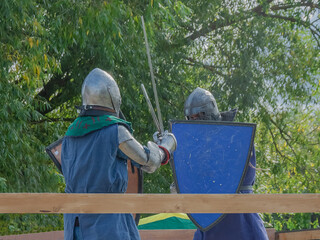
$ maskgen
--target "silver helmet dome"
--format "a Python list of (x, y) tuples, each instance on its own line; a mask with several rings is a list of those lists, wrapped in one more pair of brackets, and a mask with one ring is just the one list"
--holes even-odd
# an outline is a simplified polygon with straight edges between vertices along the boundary
[(213, 96), (210, 92), (206, 90), (199, 87), (197, 87), (188, 97), (184, 105), (184, 112), (185, 116), (188, 120), (192, 119), (193, 114), (194, 115), (198, 115), (196, 119), (203, 120), (213, 120), (217, 121), (221, 120), (221, 116), (218, 109), (215, 98)]
[(116, 111), (117, 116), (119, 116), (119, 112), (121, 103), (121, 97), (119, 89), (117, 84), (111, 75), (104, 71), (98, 68), (95, 68), (88, 74), (83, 83), (81, 92), (82, 96), (82, 103), (85, 107), (85, 105), (96, 105), (106, 107), (112, 109)]

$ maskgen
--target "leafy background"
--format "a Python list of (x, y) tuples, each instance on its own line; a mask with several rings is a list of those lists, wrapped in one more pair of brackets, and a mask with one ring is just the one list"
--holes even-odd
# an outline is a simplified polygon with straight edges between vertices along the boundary
[[(111, 73), (119, 84), (123, 100), (122, 110), (128, 121), (133, 123), (135, 138), (144, 143), (150, 139), (155, 129), (140, 88), (141, 83), (145, 84), (148, 92), (152, 92), (149, 70), (141, 25), (141, 16), (144, 16), (152, 58), (162, 114), (167, 128), (169, 119), (183, 119), (183, 104), (187, 96), (198, 86), (208, 89), (214, 94), (220, 110), (240, 109), (236, 121), (257, 123), (257, 132), (255, 142), (257, 153), (257, 171), (255, 193), (319, 193), (319, 146), (320, 129), (319, 124), (320, 46), (319, 1), (266, 0), (250, 1), (241, 0), (187, 1), (134, 1), (60, 0), (55, 1), (37, 0), (2, 0), (0, 6), (0, 105), (0, 132), (2, 140), (0, 144), (0, 192), (64, 192), (63, 178), (45, 153), (43, 148), (64, 135), (68, 125), (78, 116), (74, 106), (81, 104), (80, 88), (84, 78), (94, 68), (99, 67)], [(4, 214), (0, 216), (1, 235), (63, 229), (62, 215)], [(266, 225), (281, 230), (319, 228), (319, 214), (313, 213), (295, 214), (274, 214), (261, 214)], [(170, 184), (173, 180), (170, 166), (164, 166), (153, 174), (144, 174), (144, 189), (145, 193), (168, 193)]]

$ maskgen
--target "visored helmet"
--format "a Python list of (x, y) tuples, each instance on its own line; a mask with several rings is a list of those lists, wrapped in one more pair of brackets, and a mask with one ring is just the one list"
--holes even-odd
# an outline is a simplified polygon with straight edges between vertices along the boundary
[(98, 68), (96, 68), (90, 72), (85, 79), (83, 83), (81, 92), (82, 96), (82, 103), (85, 107), (85, 105), (96, 105), (106, 107), (112, 109), (116, 111), (117, 116), (119, 116), (119, 112), (121, 103), (121, 97), (119, 89), (117, 84), (111, 75), (104, 71)]
[(213, 96), (210, 92), (206, 90), (199, 87), (197, 87), (188, 97), (184, 105), (184, 112), (185, 116), (188, 120), (193, 119), (193, 116), (197, 115), (196, 119), (201, 120), (213, 120), (217, 121), (221, 120), (221, 116), (218, 109), (215, 98)]

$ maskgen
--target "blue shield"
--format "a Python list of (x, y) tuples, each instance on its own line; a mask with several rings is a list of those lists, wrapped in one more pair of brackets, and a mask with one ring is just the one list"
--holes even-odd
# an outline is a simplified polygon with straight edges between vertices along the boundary
[[(238, 193), (248, 165), (252, 148), (256, 125), (248, 123), (222, 122), (210, 121), (181, 121), (175, 120), (170, 122), (171, 130), (177, 140), (177, 148), (173, 156), (172, 166), (177, 190), (178, 193), (191, 194), (229, 194)], [(201, 231), (206, 231), (222, 220), (224, 214), (219, 213), (197, 214), (188, 214), (188, 216)]]

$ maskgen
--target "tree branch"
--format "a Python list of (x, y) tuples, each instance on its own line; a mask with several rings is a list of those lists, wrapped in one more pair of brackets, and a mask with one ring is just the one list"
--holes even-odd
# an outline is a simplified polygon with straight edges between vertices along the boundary
[(320, 47), (320, 43), (318, 39), (320, 36), (320, 34), (315, 31), (314, 30), (310, 28), (310, 30), (315, 39), (317, 43), (318, 47)]
[(186, 59), (192, 63), (186, 63), (187, 65), (194, 66), (199, 66), (203, 67), (203, 68), (208, 70), (215, 74), (219, 75), (225, 78), (228, 76), (222, 73), (222, 72), (215, 70), (218, 68), (224, 68), (222, 67), (212, 66), (210, 65), (206, 65), (202, 63), (200, 63), (191, 58)]
[(52, 77), (48, 83), (44, 85), (42, 89), (36, 96), (36, 98), (40, 97), (45, 99), (49, 101), (49, 99), (56, 91), (56, 90), (60, 88), (66, 84), (66, 82), (70, 80), (67, 76), (69, 74), (61, 75), (60, 74)]
[(292, 22), (300, 22), (304, 25), (309, 27), (311, 25), (307, 23), (300, 19), (298, 19), (291, 17), (287, 17), (279, 15), (269, 14), (267, 14), (263, 12), (262, 12), (257, 13), (261, 16), (266, 17), (279, 19)]
[(280, 133), (280, 134), (284, 140), (285, 140), (287, 144), (290, 148), (294, 155), (295, 156), (297, 156), (295, 151), (294, 150), (294, 149), (291, 145), (289, 141), (284, 135), (288, 136), (290, 138), (292, 137), (282, 130), (270, 116), (270, 120), (272, 124), (273, 122), (274, 126), (276, 126)]
[[(183, 42), (187, 43), (207, 34), (217, 29), (226, 27), (231, 25), (241, 20), (245, 20), (252, 17), (253, 16), (249, 13), (256, 12), (261, 12), (263, 9), (263, 7), (264, 6), (260, 5), (250, 10), (243, 13), (240, 13), (233, 16), (230, 16), (230, 19), (220, 20), (211, 23), (204, 27), (198, 31), (196, 31), (184, 39)], [(270, 4), (273, 0), (268, 0), (266, 4)]]
[[(248, 19), (252, 17), (252, 13), (256, 13), (261, 16), (281, 19), (286, 21), (297, 22), (301, 22), (304, 26), (309, 27), (311, 23), (306, 23), (299, 19), (299, 20), (292, 17), (289, 17), (278, 15), (265, 14), (262, 4), (256, 7), (244, 12), (231, 16), (230, 15), (228, 19), (220, 20), (210, 23), (206, 26), (203, 27), (199, 30), (194, 32), (187, 37), (183, 39), (182, 43), (187, 44), (198, 38), (205, 36), (209, 33), (218, 29), (230, 26), (238, 21), (242, 21)], [(290, 9), (290, 8), (303, 7), (317, 8), (318, 9), (320, 8), (319, 4), (315, 4), (311, 2), (305, 2), (307, 1), (298, 4), (288, 5), (275, 5), (270, 7), (270, 10), (274, 11)], [(265, 4), (271, 4), (274, 0), (268, 0)]]
[(289, 162), (293, 162), (293, 161), (289, 159), (289, 158), (282, 154), (276, 143), (275, 137), (272, 131), (270, 130), (272, 129), (268, 129), (272, 138), (272, 142), (275, 148), (277, 153), (283, 158), (285, 158), (289, 160), (291, 161)]
[(270, 10), (275, 11), (281, 10), (285, 10), (298, 7), (309, 7), (315, 9), (319, 9), (320, 7), (320, 5), (319, 4), (315, 4), (311, 2), (302, 2), (304, 3), (300, 3), (289, 5), (275, 5), (270, 8)]
[[(287, 21), (298, 23), (300, 23), (304, 26), (310, 29), (310, 30), (316, 41), (318, 45), (319, 46), (320, 46), (318, 38), (320, 37), (320, 31), (316, 26), (312, 25), (312, 23), (307, 22), (300, 19), (298, 19), (291, 17), (287, 17), (279, 15), (267, 14), (263, 12), (261, 12), (257, 14), (261, 15), (259, 16), (267, 17), (284, 20)], [(312, 27), (316, 29), (317, 30), (312, 29)]]

